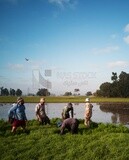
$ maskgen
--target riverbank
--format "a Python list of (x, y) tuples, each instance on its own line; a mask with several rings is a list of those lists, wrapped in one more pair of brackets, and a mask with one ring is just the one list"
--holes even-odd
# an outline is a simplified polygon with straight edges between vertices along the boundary
[(102, 159), (103, 160), (119, 160), (123, 159), (125, 160), (129, 159), (129, 129), (121, 125), (119, 126), (114, 125), (110, 124), (102, 124), (92, 123), (89, 129), (85, 128), (82, 120), (80, 120), (79, 131), (77, 135), (72, 135), (66, 131), (66, 134), (61, 136), (59, 133), (60, 129), (56, 125), (57, 119), (51, 119), (51, 125), (42, 126), (38, 124), (38, 122), (34, 120), (28, 121), (27, 126), (27, 131), (23, 132), (20, 128), (15, 135), (11, 134), (10, 129), (11, 131), (11, 125), (6, 122), (0, 119), (0, 159), (4, 160), (6, 159), (10, 159), (17, 160), (15, 159), (26, 160), (24, 159), (30, 160), (34, 159), (35, 160), (58, 160), (67, 159), (71, 160), (75, 159), (80, 160), (85, 160), (85, 159), (89, 160), (93, 159), (98, 160)]
[[(44, 97), (46, 98), (46, 102), (49, 103), (66, 103), (70, 102), (75, 103), (84, 103), (85, 101), (86, 96), (56, 96), (52, 97), (50, 96), (46, 96), (48, 97)], [(111, 98), (95, 97), (90, 97), (91, 99), (91, 103), (103, 103), (108, 102), (106, 103), (110, 102), (123, 103), (129, 102), (129, 98)], [(0, 103), (15, 103), (17, 98), (16, 96), (0, 96)], [(25, 101), (25, 103), (38, 103), (40, 98), (40, 96), (23, 96), (23, 97)]]

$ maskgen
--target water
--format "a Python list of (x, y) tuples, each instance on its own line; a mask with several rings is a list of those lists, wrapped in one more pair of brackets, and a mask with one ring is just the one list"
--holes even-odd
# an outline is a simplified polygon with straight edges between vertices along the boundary
[[(104, 104), (100, 103), (101, 104), (93, 103), (93, 110), (92, 121), (96, 122), (111, 123), (119, 124), (120, 123), (126, 125), (128, 125), (129, 123), (129, 103), (117, 103), (119, 104), (113, 103), (108, 103)], [(48, 103), (46, 106), (46, 112), (49, 118), (57, 118), (55, 117), (61, 118), (61, 114), (63, 107), (67, 104), (65, 103)], [(28, 120), (36, 119), (35, 112), (35, 107), (36, 103), (25, 103), (26, 111), (26, 113)], [(84, 117), (84, 103), (74, 104), (73, 102), (74, 112), (74, 117), (76, 118), (83, 119)], [(6, 103), (8, 104), (0, 104), (0, 119), (8, 120), (8, 111), (10, 108), (12, 104)]]

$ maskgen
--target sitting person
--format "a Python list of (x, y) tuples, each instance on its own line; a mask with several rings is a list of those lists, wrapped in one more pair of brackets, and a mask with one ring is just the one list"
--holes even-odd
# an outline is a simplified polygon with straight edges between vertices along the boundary
[(77, 119), (73, 118), (68, 118), (66, 119), (62, 122), (60, 134), (62, 134), (60, 135), (64, 134), (64, 130), (66, 129), (70, 130), (68, 131), (71, 132), (73, 134), (79, 133), (78, 132), (79, 121)]
[(62, 116), (62, 120), (69, 118), (70, 118), (70, 116), (69, 112), (71, 111), (71, 118), (73, 118), (73, 108), (72, 103), (68, 103), (67, 106), (66, 105), (63, 109)]
[(35, 111), (37, 119), (42, 125), (44, 124), (47, 125), (45, 124), (50, 124), (50, 120), (46, 114), (45, 109), (45, 98), (41, 98), (40, 101), (41, 102), (37, 104), (35, 108)]

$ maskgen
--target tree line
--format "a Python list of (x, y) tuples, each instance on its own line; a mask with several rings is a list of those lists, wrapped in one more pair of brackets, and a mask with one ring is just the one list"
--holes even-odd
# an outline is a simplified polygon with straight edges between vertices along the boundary
[(0, 95), (3, 96), (10, 96), (8, 95), (13, 96), (21, 96), (22, 95), (22, 91), (19, 89), (16, 90), (11, 88), (9, 89), (2, 87), (0, 87)]
[[(2, 87), (0, 87), (0, 96), (10, 96), (8, 95), (13, 96), (22, 96), (23, 93), (21, 89), (17, 89), (17, 90), (11, 88), (9, 89)], [(38, 96), (49, 96), (50, 95), (50, 91), (49, 93), (48, 89), (42, 88), (38, 90), (36, 94)], [(29, 94), (27, 95), (33, 95), (34, 97), (34, 94), (27, 93)]]
[(122, 71), (119, 76), (118, 76), (116, 72), (112, 72), (112, 74), (111, 78), (112, 82), (105, 82), (100, 85), (99, 90), (96, 91), (96, 96), (111, 97), (122, 97), (126, 98), (129, 97), (129, 74), (123, 71)]

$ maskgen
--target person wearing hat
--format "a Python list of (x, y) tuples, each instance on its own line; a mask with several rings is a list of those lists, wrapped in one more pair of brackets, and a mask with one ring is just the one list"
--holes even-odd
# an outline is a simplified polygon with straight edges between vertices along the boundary
[[(18, 103), (14, 104), (13, 105), (8, 112), (9, 123), (10, 121), (12, 124), (12, 128), (11, 132), (16, 132), (16, 130), (18, 127), (22, 127), (25, 131), (27, 118), (26, 116), (24, 103), (24, 99), (22, 97), (18, 97), (17, 100), (17, 102)], [(10, 120), (13, 119), (13, 121)]]
[(69, 112), (71, 112), (71, 118), (73, 118), (73, 107), (72, 103), (68, 103), (63, 109), (62, 114), (62, 120), (69, 118), (70, 118), (70, 116)]
[(92, 114), (92, 110), (93, 106), (90, 102), (90, 98), (86, 98), (85, 101), (86, 102), (85, 105), (85, 109), (84, 120), (84, 124), (87, 126), (85, 127), (90, 127), (90, 125)]
[(48, 124), (46, 123), (50, 124), (50, 120), (46, 114), (45, 109), (45, 98), (40, 98), (40, 103), (37, 104), (35, 108), (35, 111), (37, 119), (42, 125), (44, 124)]

